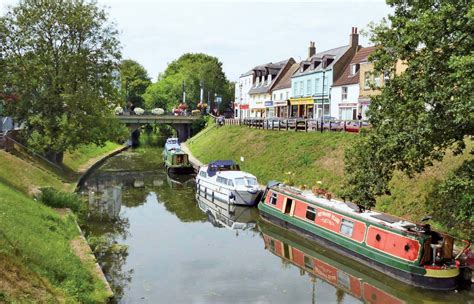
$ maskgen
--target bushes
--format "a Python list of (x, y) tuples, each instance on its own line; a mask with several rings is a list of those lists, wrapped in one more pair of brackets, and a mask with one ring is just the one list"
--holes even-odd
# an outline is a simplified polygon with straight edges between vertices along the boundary
[(50, 207), (57, 208), (68, 208), (78, 215), (84, 215), (87, 211), (87, 207), (86, 205), (77, 194), (71, 193), (62, 192), (50, 187), (41, 188), (41, 193), (38, 198), (40, 202)]
[(462, 166), (448, 176), (436, 189), (428, 200), (428, 204), (433, 213), (434, 219), (444, 225), (448, 228), (457, 232), (462, 231), (464, 236), (470, 238), (474, 233), (474, 160), (466, 160)]

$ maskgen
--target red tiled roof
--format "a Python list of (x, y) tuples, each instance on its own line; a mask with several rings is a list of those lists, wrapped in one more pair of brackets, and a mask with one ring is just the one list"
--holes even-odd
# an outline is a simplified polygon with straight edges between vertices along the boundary
[(352, 75), (350, 73), (352, 63), (353, 64), (359, 64), (368, 60), (369, 55), (376, 49), (376, 46), (371, 46), (369, 47), (361, 48), (353, 57), (351, 61), (345, 68), (342, 74), (333, 84), (333, 86), (339, 86), (346, 85), (355, 84), (359, 83), (359, 71)]

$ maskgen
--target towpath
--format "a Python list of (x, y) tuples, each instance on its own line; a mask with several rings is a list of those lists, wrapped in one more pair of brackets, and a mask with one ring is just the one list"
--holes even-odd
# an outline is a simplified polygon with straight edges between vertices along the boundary
[(196, 172), (198, 172), (200, 167), (204, 165), (201, 161), (192, 155), (192, 153), (186, 143), (181, 143), (181, 148), (184, 152), (188, 154), (188, 157), (190, 162), (194, 168)]

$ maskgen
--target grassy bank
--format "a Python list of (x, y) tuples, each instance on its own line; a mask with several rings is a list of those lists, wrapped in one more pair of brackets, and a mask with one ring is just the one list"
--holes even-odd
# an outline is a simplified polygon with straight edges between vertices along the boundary
[(61, 302), (75, 302), (88, 303), (105, 302), (108, 296), (104, 284), (93, 273), (95, 266), (92, 262), (81, 262), (71, 247), (71, 241), (79, 236), (73, 215), (59, 216), (56, 211), (31, 198), (39, 192), (39, 188), (48, 186), (63, 191), (72, 192), (78, 175), (89, 166), (92, 162), (116, 149), (118, 145), (109, 143), (105, 147), (87, 146), (73, 153), (66, 153), (64, 160), (64, 171), (47, 165), (35, 158), (18, 151), (10, 153), (0, 150), (0, 302), (40, 302), (44, 303)]
[[(301, 132), (284, 132), (250, 129), (246, 127), (229, 126), (208, 130), (205, 135), (189, 141), (189, 147), (194, 155), (205, 163), (218, 159), (230, 159), (238, 161), (242, 155), (245, 161), (241, 165), (242, 169), (250, 172), (257, 176), (260, 183), (264, 184), (270, 180), (290, 181), (297, 186), (306, 185), (310, 187), (321, 181), (323, 187), (336, 194), (340, 193), (344, 182), (344, 148), (352, 143), (356, 134), (335, 133)], [(424, 216), (431, 213), (427, 202), (437, 186), (452, 172), (460, 166), (464, 160), (473, 157), (468, 153), (474, 146), (474, 141), (467, 140), (468, 147), (463, 155), (457, 156), (448, 153), (442, 162), (435, 163), (433, 167), (428, 168), (425, 172), (411, 179), (397, 172), (391, 182), (392, 195), (378, 198), (377, 209), (413, 220), (418, 221)], [(450, 232), (458, 234), (455, 230)]]

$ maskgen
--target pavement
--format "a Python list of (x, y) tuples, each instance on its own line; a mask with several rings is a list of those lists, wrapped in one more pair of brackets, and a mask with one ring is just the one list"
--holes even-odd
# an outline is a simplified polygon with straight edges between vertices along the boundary
[(190, 163), (191, 163), (194, 168), (195, 171), (198, 172), (200, 167), (205, 165), (201, 162), (201, 161), (192, 155), (192, 153), (186, 143), (181, 143), (181, 150), (186, 153), (188, 154), (188, 158)]

